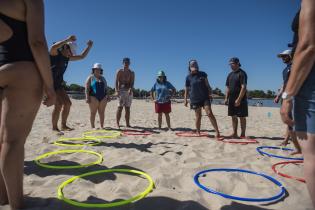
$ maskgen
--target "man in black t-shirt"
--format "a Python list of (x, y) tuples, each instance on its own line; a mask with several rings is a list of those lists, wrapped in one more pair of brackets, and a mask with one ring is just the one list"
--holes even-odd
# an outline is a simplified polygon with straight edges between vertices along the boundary
[(247, 92), (247, 75), (245, 71), (240, 68), (241, 66), (239, 59), (235, 57), (230, 59), (229, 63), (231, 67), (232, 71), (228, 76), (226, 82), (226, 91), (225, 104), (228, 105), (228, 115), (232, 117), (233, 133), (231, 136), (233, 138), (238, 138), (237, 130), (238, 126), (238, 116), (240, 119), (241, 129), (241, 133), (240, 137), (245, 139), (246, 125), (246, 118), (248, 115), (248, 108), (246, 92)]

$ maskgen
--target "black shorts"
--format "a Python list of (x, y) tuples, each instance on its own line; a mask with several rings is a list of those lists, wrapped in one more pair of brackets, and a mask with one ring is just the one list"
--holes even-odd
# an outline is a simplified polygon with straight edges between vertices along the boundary
[(233, 99), (229, 99), (228, 108), (228, 116), (246, 117), (248, 117), (248, 106), (247, 99), (243, 99), (241, 102), (240, 106), (236, 107), (235, 104), (235, 99), (231, 98)]
[(209, 106), (211, 105), (211, 101), (210, 99), (206, 99), (206, 100), (200, 102), (194, 103), (190, 103), (190, 108), (194, 110), (201, 108), (205, 106)]

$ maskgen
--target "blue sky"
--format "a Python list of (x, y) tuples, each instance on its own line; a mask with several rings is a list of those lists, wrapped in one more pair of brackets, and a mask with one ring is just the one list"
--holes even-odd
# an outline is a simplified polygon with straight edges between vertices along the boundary
[(287, 44), (292, 41), (291, 21), (299, 8), (300, 0), (87, 0), (46, 0), (45, 4), (46, 16), (46, 36), (49, 45), (72, 34), (77, 35), (78, 50), (81, 51), (86, 45), (86, 41), (90, 39), (94, 41), (94, 45), (88, 57), (81, 61), (71, 62), (65, 75), (65, 80), (69, 84), (74, 83), (83, 85), (91, 70), (93, 63), (97, 62), (102, 63), (106, 78), (110, 86), (114, 86), (114, 82), (116, 70), (121, 67), (122, 57), (131, 57), (132, 67), (136, 74), (135, 88), (150, 89), (154, 83), (157, 71), (163, 69), (166, 73), (170, 82), (178, 89), (183, 89), (189, 59), (197, 59), (201, 70), (205, 71), (212, 87), (218, 87), (224, 90), (226, 77), (230, 70), (228, 63), (229, 58), (235, 56), (239, 57), (243, 68), (249, 76), (248, 89), (276, 90), (282, 82), (281, 72), (285, 65), (275, 55), (287, 48)]

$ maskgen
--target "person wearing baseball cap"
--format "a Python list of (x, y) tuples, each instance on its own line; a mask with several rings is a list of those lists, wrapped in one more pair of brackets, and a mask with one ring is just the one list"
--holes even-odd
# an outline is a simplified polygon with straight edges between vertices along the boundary
[(164, 112), (167, 124), (169, 130), (171, 130), (170, 117), (169, 113), (171, 112), (171, 100), (170, 100), (172, 96), (176, 91), (175, 87), (169, 82), (168, 83), (167, 78), (164, 72), (165, 71), (160, 70), (157, 74), (157, 78), (156, 82), (151, 89), (151, 97), (155, 104), (155, 111), (158, 115), (158, 125), (159, 129), (161, 129), (162, 123), (162, 116)]
[(241, 64), (239, 58), (233, 57), (228, 61), (232, 71), (229, 74), (226, 81), (226, 89), (225, 104), (228, 105), (228, 116), (232, 116), (233, 134), (229, 137), (234, 138), (238, 138), (238, 118), (240, 118), (241, 129), (241, 133), (240, 137), (245, 139), (246, 125), (246, 118), (248, 115), (248, 106), (246, 93), (247, 91), (247, 75), (245, 71), (240, 68)]
[(135, 73), (129, 68), (130, 66), (130, 58), (126, 57), (124, 58), (123, 59), (123, 68), (119, 69), (116, 74), (115, 89), (116, 94), (118, 98), (118, 106), (116, 114), (116, 124), (117, 128), (120, 128), (120, 120), (123, 108), (125, 108), (125, 113), (126, 127), (131, 127), (130, 124), (130, 109), (132, 102), (135, 77)]
[(104, 129), (105, 111), (106, 106), (109, 99), (108, 95), (107, 94), (107, 84), (106, 79), (102, 76), (103, 72), (103, 69), (101, 64), (96, 62), (93, 66), (91, 75), (87, 78), (85, 87), (86, 101), (89, 105), (90, 111), (90, 119), (91, 127), (95, 129), (95, 119), (97, 111), (99, 115), (101, 128)]
[[(279, 102), (284, 90), (285, 90), (290, 75), (292, 63), (292, 50), (290, 49), (286, 50), (285, 50), (277, 55), (277, 57), (282, 59), (283, 63), (287, 65), (286, 66), (282, 73), (283, 79), (283, 84), (279, 92), (274, 101), (275, 103), (279, 103)], [(290, 137), (296, 149), (296, 151), (292, 152), (291, 155), (298, 154), (302, 153), (301, 152), (301, 148), (298, 142), (296, 134), (293, 130), (293, 127), (291, 126), (287, 126), (286, 135), (284, 140), (281, 144), (282, 146), (286, 146), (288, 144)], [(290, 115), (291, 119), (293, 119), (292, 112)]]
[(81, 54), (77, 55), (75, 53), (76, 43), (75, 45), (76, 36), (72, 35), (64, 40), (56, 42), (51, 46), (50, 51), (50, 55), (51, 67), (54, 83), (54, 90), (55, 88), (57, 98), (52, 115), (52, 128), (54, 131), (61, 132), (58, 128), (58, 122), (61, 110), (62, 112), (61, 130), (74, 130), (67, 126), (67, 121), (70, 110), (71, 105), (71, 101), (65, 90), (64, 83), (64, 79), (63, 77), (68, 65), (68, 61), (75, 61), (83, 59), (87, 56), (93, 44), (93, 43), (90, 39), (87, 43), (87, 46)]

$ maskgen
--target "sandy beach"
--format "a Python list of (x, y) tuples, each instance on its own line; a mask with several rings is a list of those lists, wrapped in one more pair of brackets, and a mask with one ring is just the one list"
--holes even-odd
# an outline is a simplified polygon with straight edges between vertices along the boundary
[[(134, 100), (131, 109), (131, 125), (137, 130), (150, 130), (154, 134), (147, 136), (124, 136), (114, 139), (103, 139), (101, 144), (97, 146), (84, 146), (83, 148), (101, 153), (104, 159), (101, 165), (80, 169), (58, 170), (41, 168), (34, 163), (35, 157), (44, 153), (56, 150), (69, 149), (78, 149), (74, 147), (66, 147), (58, 146), (51, 144), (60, 137), (51, 131), (51, 115), (52, 109), (42, 106), (37, 116), (31, 133), (25, 145), (24, 190), (25, 190), (27, 210), (73, 210), (82, 208), (72, 206), (57, 199), (57, 189), (60, 184), (73, 176), (100, 169), (121, 168), (134, 169), (146, 172), (154, 180), (155, 188), (147, 197), (132, 204), (111, 209), (148, 210), (265, 210), (269, 209), (282, 210), (302, 210), (313, 209), (305, 184), (298, 181), (282, 177), (274, 173), (271, 168), (272, 165), (283, 160), (262, 156), (256, 152), (256, 146), (277, 146), (281, 143), (285, 128), (280, 119), (278, 108), (255, 107), (249, 107), (249, 115), (246, 135), (254, 137), (260, 143), (246, 145), (230, 144), (217, 141), (213, 138), (203, 137), (194, 138), (176, 136), (176, 132), (194, 129), (194, 112), (180, 103), (172, 105), (171, 122), (175, 131), (157, 130), (157, 116), (154, 112), (154, 104), (143, 100)], [(275, 178), (281, 182), (287, 190), (287, 195), (282, 199), (276, 202), (267, 204), (233, 201), (204, 191), (195, 184), (193, 178), (196, 173), (205, 169), (226, 168), (238, 168), (262, 172)], [(65, 196), (72, 199), (97, 203), (104, 203), (132, 197), (145, 190), (147, 183), (146, 179), (130, 174), (109, 173), (81, 179), (67, 186), (64, 191)], [(206, 186), (228, 194), (238, 196), (259, 198), (272, 197), (278, 193), (279, 188), (268, 180), (252, 175), (246, 175), (239, 173), (212, 172), (200, 178), (200, 182)], [(89, 120), (89, 109), (84, 100), (72, 100), (73, 103), (68, 124), (76, 130), (65, 132), (65, 137), (81, 137), (83, 132), (91, 130)], [(66, 155), (55, 155), (42, 161), (62, 164), (85, 163), (94, 162), (97, 158), (89, 154), (78, 153)], [(213, 110), (223, 136), (231, 134), (231, 120), (227, 115), (227, 106), (214, 105)], [(115, 124), (116, 101), (111, 101), (106, 108), (105, 126), (112, 129)], [(279, 169), (291, 175), (303, 177), (302, 165), (291, 165)], [(215, 134), (208, 118), (204, 116), (202, 120), (202, 130)], [(289, 154), (279, 151), (274, 154), (285, 155)], [(9, 209), (9, 206), (0, 206), (1, 210)], [(162, 124), (166, 127), (164, 117)], [(122, 118), (121, 125), (125, 124)], [(289, 147), (293, 147), (292, 142)]]

